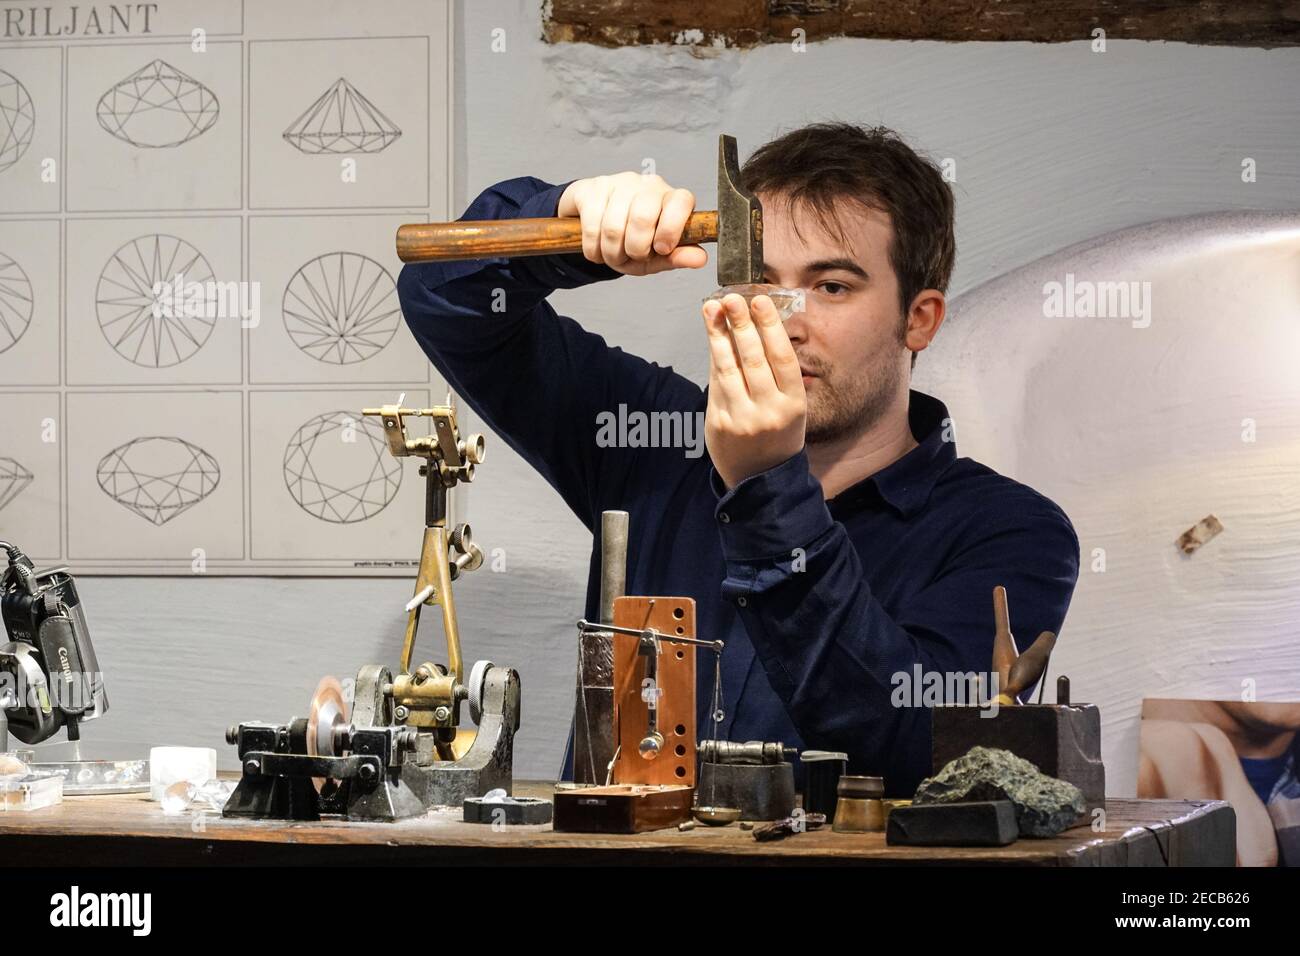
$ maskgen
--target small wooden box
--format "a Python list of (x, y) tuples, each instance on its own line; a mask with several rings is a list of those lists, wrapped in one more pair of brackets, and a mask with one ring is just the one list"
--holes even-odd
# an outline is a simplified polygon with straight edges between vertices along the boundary
[(610, 785), (555, 792), (553, 829), (559, 832), (629, 834), (672, 827), (690, 818), (694, 791), (693, 787), (675, 786)]

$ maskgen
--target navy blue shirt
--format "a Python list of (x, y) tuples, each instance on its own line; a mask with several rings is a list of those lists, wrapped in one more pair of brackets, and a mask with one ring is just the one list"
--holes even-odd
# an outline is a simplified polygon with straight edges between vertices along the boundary
[[(988, 672), (994, 631), (992, 591), (999, 584), (1008, 588), (1013, 630), (1022, 651), (1042, 630), (1060, 631), (1077, 577), (1080, 546), (1062, 509), (1033, 490), (956, 453), (952, 424), (941, 401), (912, 390), (909, 423), (919, 445), (895, 462), (826, 501), (804, 452), (727, 490), (706, 455), (688, 447), (606, 447), (598, 425), (610, 416), (682, 412), (702, 424), (707, 391), (675, 371), (624, 352), (553, 309), (546, 300), (551, 291), (619, 277), (619, 273), (576, 254), (406, 265), (397, 284), (408, 325), (436, 368), (488, 426), (546, 479), (594, 535), (584, 616), (598, 620), (601, 512), (612, 508), (630, 512), (627, 594), (693, 596), (699, 637), (724, 640), (722, 739), (778, 741), (800, 748), (845, 751), (851, 772), (882, 775), (890, 795), (909, 795), (930, 769), (930, 716), (895, 675)], [(563, 188), (528, 177), (500, 182), (477, 197), (462, 218), (472, 220), (555, 216)], [(712, 654), (702, 650), (698, 658), (700, 735), (710, 735)], [(652, 294), (652, 280), (631, 278), (628, 294)]]

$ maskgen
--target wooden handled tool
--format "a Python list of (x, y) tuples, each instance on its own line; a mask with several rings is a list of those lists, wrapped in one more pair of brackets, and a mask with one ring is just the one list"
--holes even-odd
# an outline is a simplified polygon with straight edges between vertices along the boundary
[[(576, 253), (582, 252), (581, 222), (575, 217), (404, 224), (397, 230), (397, 255), (404, 263)], [(724, 286), (763, 282), (762, 209), (757, 197), (741, 185), (735, 138), (724, 134), (719, 139), (718, 174), (718, 210), (693, 212), (685, 228), (680, 244), (718, 243), (717, 266), (719, 284)]]
[(999, 690), (996, 700), (999, 705), (1010, 706), (1018, 704), (1018, 694), (1038, 680), (1045, 673), (1057, 636), (1053, 632), (1043, 631), (1023, 654), (1019, 654), (1010, 626), (1007, 593), (1003, 586), (996, 586), (993, 591), (995, 629), (992, 670), (998, 676)]
[[(576, 217), (503, 220), (459, 221), (443, 223), (402, 225), (397, 234), (398, 257), (405, 262), (448, 261), (483, 258), (532, 256), (582, 252), (581, 220)], [(699, 211), (691, 214), (680, 241), (680, 245), (694, 245), (718, 240), (718, 211)]]

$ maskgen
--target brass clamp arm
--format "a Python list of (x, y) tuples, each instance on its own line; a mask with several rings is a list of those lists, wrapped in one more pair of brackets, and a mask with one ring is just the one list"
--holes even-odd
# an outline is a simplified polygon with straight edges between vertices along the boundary
[[(426, 519), (414, 596), (404, 607), (408, 615), (399, 672), (394, 681), (394, 702), (406, 721), (414, 726), (453, 728), (458, 725), (459, 703), (468, 696), (451, 581), (483, 564), (483, 551), (473, 541), (469, 524), (461, 523), (448, 530), (448, 491), (460, 482), (471, 482), (476, 467), (484, 460), (484, 439), (480, 433), (461, 438), (450, 396), (447, 404), (424, 409), (402, 407), (400, 403), (362, 410), (364, 415), (380, 418), (389, 450), (394, 456), (423, 458), (419, 471), (426, 482)], [(440, 606), (447, 645), (447, 666), (427, 662), (411, 670), (421, 610), (425, 605)], [(431, 418), (431, 434), (412, 438), (406, 433), (406, 418)]]

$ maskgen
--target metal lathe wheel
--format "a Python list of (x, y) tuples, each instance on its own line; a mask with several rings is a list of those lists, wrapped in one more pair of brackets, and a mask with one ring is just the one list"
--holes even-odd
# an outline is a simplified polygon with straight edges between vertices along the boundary
[(486, 660), (479, 660), (473, 666), (470, 673), (468, 685), (469, 689), (468, 700), (471, 719), (476, 726), (481, 723), (483, 694), (489, 669), (494, 666), (493, 662)]

